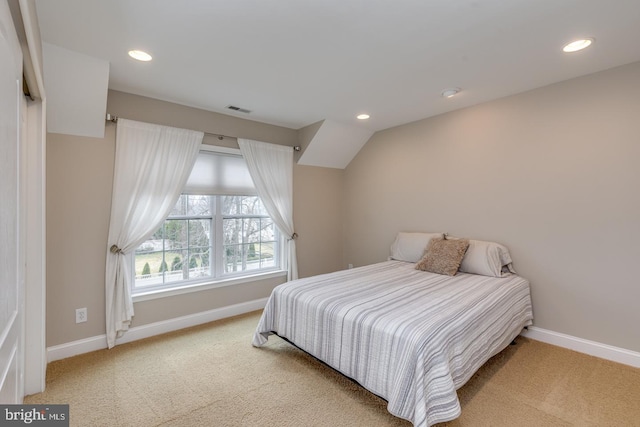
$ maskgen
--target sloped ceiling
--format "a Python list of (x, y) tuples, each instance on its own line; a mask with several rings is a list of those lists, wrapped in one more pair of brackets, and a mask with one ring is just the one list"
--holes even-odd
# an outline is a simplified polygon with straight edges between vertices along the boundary
[(298, 160), (298, 164), (316, 166), (344, 169), (356, 155), (374, 133), (372, 130), (364, 128), (342, 124), (331, 120), (324, 120), (319, 128), (307, 146), (303, 148), (303, 152)]
[(107, 61), (43, 42), (44, 79), (47, 90), (47, 132), (104, 138), (107, 92), (108, 94), (109, 65)]

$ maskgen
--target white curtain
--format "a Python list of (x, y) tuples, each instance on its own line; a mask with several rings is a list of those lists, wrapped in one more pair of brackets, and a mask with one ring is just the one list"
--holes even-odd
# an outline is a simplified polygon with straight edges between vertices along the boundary
[(106, 266), (106, 328), (108, 348), (115, 346), (115, 340), (127, 331), (134, 313), (131, 293), (133, 273), (131, 269), (136, 248), (158, 229), (175, 204), (195, 162), (204, 134), (200, 132), (119, 119), (116, 134), (116, 151)]
[(241, 152), (247, 163), (251, 177), (255, 185), (258, 195), (262, 201), (269, 215), (274, 221), (280, 232), (287, 236), (287, 245), (286, 252), (288, 263), (288, 280), (298, 279), (295, 238), (298, 237), (294, 230), (293, 215), (293, 148), (250, 140), (238, 139)]

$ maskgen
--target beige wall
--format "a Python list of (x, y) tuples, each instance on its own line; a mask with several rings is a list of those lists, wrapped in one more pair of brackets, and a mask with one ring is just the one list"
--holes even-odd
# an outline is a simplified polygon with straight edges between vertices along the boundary
[(298, 265), (300, 278), (347, 268), (343, 261), (342, 243), (343, 237), (343, 212), (344, 208), (343, 197), (343, 189), (344, 171), (340, 169), (296, 165), (294, 169), (294, 222), (299, 236), (296, 243), (298, 250)]
[[(58, 134), (47, 135), (47, 347), (105, 334), (104, 276), (115, 148), (115, 125), (108, 124), (104, 138), (77, 137)], [(300, 276), (305, 276), (343, 269), (340, 228), (342, 207), (342, 171), (330, 169), (296, 165), (294, 169), (294, 223), (299, 234), (298, 253)], [(113, 91), (109, 91), (107, 111), (119, 117), (293, 146), (298, 143), (298, 131)], [(265, 297), (282, 279), (271, 279), (253, 283), (221, 288), (135, 303), (134, 327)], [(205, 143), (238, 147), (235, 138), (225, 138), (222, 142), (211, 136), (205, 136)], [(88, 308), (88, 322), (75, 324), (75, 308)]]
[(501, 242), (510, 247), (517, 271), (531, 281), (536, 326), (542, 328), (640, 352), (640, 282), (636, 267), (640, 253), (640, 62), (379, 132), (373, 137), (345, 171), (346, 216), (345, 261), (360, 265), (384, 260), (395, 234), (400, 230), (445, 231), (455, 235)]

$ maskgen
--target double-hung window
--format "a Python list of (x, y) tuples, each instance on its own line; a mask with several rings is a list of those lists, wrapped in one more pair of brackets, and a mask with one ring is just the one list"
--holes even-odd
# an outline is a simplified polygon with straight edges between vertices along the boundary
[(161, 227), (135, 251), (135, 266), (134, 295), (151, 291), (205, 284), (267, 272), (282, 270), (281, 238), (274, 224), (257, 195), (244, 160), (237, 150), (216, 148), (214, 152), (210, 150), (201, 151), (183, 193)]

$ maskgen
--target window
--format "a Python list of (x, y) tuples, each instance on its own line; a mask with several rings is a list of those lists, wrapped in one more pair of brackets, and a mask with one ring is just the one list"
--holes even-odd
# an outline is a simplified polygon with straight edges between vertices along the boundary
[[(135, 276), (133, 293), (137, 293), (165, 288), (173, 288), (225, 279), (281, 269), (280, 236), (272, 220), (268, 215), (259, 197), (255, 195), (221, 194), (182, 194), (161, 227), (135, 251)], [(246, 165), (241, 157), (226, 154), (203, 152), (199, 157), (185, 190), (206, 193), (232, 191), (255, 192), (244, 171), (238, 171), (240, 166)], [(215, 162), (217, 174), (211, 174), (211, 168), (205, 165)], [(229, 172), (225, 178), (225, 163)]]
[(223, 238), (222, 252), (223, 256), (223, 274), (256, 270), (272, 269), (278, 267), (277, 245), (278, 239), (277, 230), (272, 220), (267, 214), (258, 196), (218, 196), (221, 211)]

